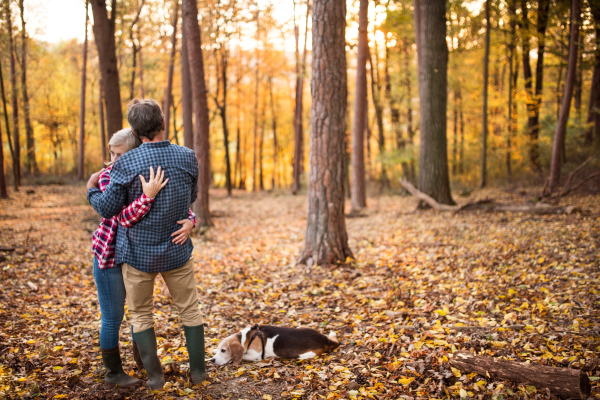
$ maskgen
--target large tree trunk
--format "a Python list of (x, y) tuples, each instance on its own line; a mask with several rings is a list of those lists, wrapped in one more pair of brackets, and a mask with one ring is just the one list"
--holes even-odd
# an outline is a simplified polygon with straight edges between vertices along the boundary
[(19, 1), (21, 24), (21, 88), (23, 100), (23, 109), (26, 137), (27, 150), (26, 165), (27, 172), (30, 174), (38, 174), (39, 171), (36, 159), (35, 148), (35, 142), (29, 114), (29, 98), (27, 88), (27, 36), (24, 17), (24, 0)]
[(354, 105), (354, 120), (352, 132), (352, 155), (351, 162), (352, 168), (351, 191), (351, 213), (356, 213), (366, 206), (366, 188), (365, 171), (364, 148), (364, 135), (366, 127), (367, 117), (367, 85), (366, 66), (369, 50), (367, 33), (368, 23), (368, 0), (360, 0), (358, 44), (356, 74), (356, 83)]
[(4, 113), (4, 118), (6, 129), (7, 135), (7, 139), (9, 146), (9, 148), (13, 162), (13, 182), (14, 190), (18, 192), (18, 181), (17, 170), (15, 166), (16, 159), (15, 158), (14, 151), (11, 138), (11, 134), (8, 115), (7, 108), (7, 103), (6, 99), (2, 69), (0, 64), (0, 90), (1, 90)]
[(5, 172), (4, 153), (4, 145), (2, 137), (1, 126), (0, 128), (0, 198), (8, 198), (8, 193), (7, 189)]
[(98, 53), (101, 75), (104, 82), (104, 95), (107, 118), (107, 126), (109, 138), (123, 127), (123, 119), (120, 90), (119, 74), (117, 64), (115, 38), (114, 36), (115, 30), (116, 8), (117, 4), (116, 0), (112, 0), (111, 7), (111, 18), (108, 17), (105, 0), (91, 0), (94, 21), (93, 28), (94, 35)]
[(171, 41), (171, 48), (169, 62), (167, 84), (165, 95), (163, 108), (165, 123), (165, 139), (169, 141), (169, 135), (170, 109), (172, 98), (172, 86), (176, 51), (177, 39), (178, 14), (179, 10), (179, 1), (175, 0), (175, 8), (172, 26), (173, 26), (173, 31)]
[(182, 98), (182, 109), (184, 133), (184, 146), (194, 150), (194, 143), (192, 99), (192, 92), (189, 67), (187, 44), (185, 30), (182, 28), (181, 66)]
[(592, 146), (594, 139), (594, 131), (597, 140), (600, 140), (600, 2), (589, 2), (594, 20), (595, 28), (595, 42), (596, 46), (595, 57), (595, 63), (594, 67), (589, 101), (588, 112), (585, 135), (585, 146)]
[[(481, 165), (480, 188), (485, 188), (487, 181), (487, 147), (488, 125), (488, 89), (489, 67), (490, 36), (490, 0), (486, 0), (485, 5), (486, 30), (485, 39), (484, 68), (483, 106), (482, 129), (482, 142)], [(456, 123), (456, 117), (455, 119), (455, 125)]]
[(420, 2), (420, 21), (415, 24), (420, 26), (417, 43), (421, 45), (419, 52), (419, 69), (420, 119), (419, 189), (429, 195), (442, 204), (455, 204), (452, 198), (450, 190), (447, 154), (446, 123), (447, 99), (447, 72), (448, 52), (445, 33), (446, 19), (445, 0), (432, 0)]
[(15, 170), (16, 184), (15, 188), (21, 185), (21, 173), (20, 150), (19, 124), (18, 113), (18, 95), (16, 83), (15, 54), (13, 33), (12, 32), (12, 20), (9, 0), (5, 0), (5, 10), (6, 14), (9, 40), (10, 65), (11, 99), (13, 126), (13, 162), (13, 167)]
[(83, 180), (85, 176), (84, 165), (84, 156), (85, 148), (84, 144), (85, 136), (85, 104), (86, 82), (87, 51), (88, 40), (87, 37), (89, 13), (88, 12), (88, 1), (86, 0), (86, 12), (85, 29), (83, 49), (83, 56), (81, 81), (80, 102), (80, 118), (79, 137), (78, 160), (78, 179)]
[(104, 86), (102, 78), (99, 85), (99, 111), (100, 127), (101, 143), (102, 161), (104, 162), (108, 161), (107, 147), (106, 130), (105, 126), (104, 105)]
[(571, 30), (569, 55), (565, 88), (561, 109), (554, 140), (551, 167), (549, 187), (550, 191), (559, 184), (562, 160), (564, 150), (563, 146), (566, 135), (566, 127), (569, 116), (577, 69), (577, 49), (579, 41), (580, 9), (580, 5), (579, 0), (573, 0), (571, 14)]
[(203, 58), (202, 52), (200, 31), (198, 23), (198, 12), (195, 0), (182, 0), (182, 18), (187, 45), (190, 74), (192, 86), (194, 112), (195, 116), (195, 134), (194, 147), (199, 164), (198, 197), (197, 204), (195, 208), (199, 226), (204, 227), (213, 226), (209, 206), (209, 191), (210, 179), (209, 118)]
[(345, 40), (346, 12), (346, 3), (323, 0), (314, 0), (312, 22), (312, 69), (311, 84), (312, 102), (311, 106), (310, 157), (310, 165), (308, 181), (308, 200), (307, 223), (304, 247), (298, 260), (299, 264), (328, 264), (345, 261), (347, 257), (352, 257), (352, 253), (348, 245), (344, 211), (344, 139), (347, 102), (347, 86)]
[(514, 103), (514, 91), (517, 87), (512, 83), (516, 81), (518, 74), (514, 65), (518, 63), (515, 62), (515, 47), (516, 25), (516, 0), (509, 0), (508, 12), (509, 12), (510, 37), (508, 46), (509, 54), (509, 74), (508, 97), (508, 129), (506, 143), (506, 163), (507, 179), (510, 183), (512, 179), (512, 167), (511, 156), (512, 139), (514, 120), (513, 111), (515, 110)]

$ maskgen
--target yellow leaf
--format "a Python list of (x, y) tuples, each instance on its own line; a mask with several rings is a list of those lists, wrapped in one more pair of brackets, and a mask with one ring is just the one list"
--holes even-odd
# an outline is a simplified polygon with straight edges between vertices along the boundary
[(414, 347), (416, 350), (420, 350), (422, 347), (424, 343), (420, 341), (414, 343)]
[(398, 379), (398, 383), (399, 383), (405, 386), (409, 385), (415, 378), (413, 377), (405, 379)]
[(460, 378), (461, 376), (460, 370), (456, 369), (458, 368), (451, 367), (452, 372), (454, 373), (455, 377)]
[(22, 382), (26, 381), (26, 378), (24, 377), (22, 377), (18, 379), (18, 382)]
[(34, 344), (35, 342), (35, 340), (31, 340), (27, 341), (27, 344)]
[(67, 395), (62, 394), (58, 394), (53, 397), (53, 398), (57, 399), (61, 399), (67, 397)]
[(538, 263), (540, 263), (540, 264), (544, 262), (546, 260), (544, 259), (546, 258), (542, 257), (538, 259)]
[(64, 346), (55, 346), (53, 349), (54, 352), (58, 351), (62, 349), (63, 349)]
[(272, 396), (267, 394), (264, 394), (263, 396), (263, 400), (272, 400)]
[(442, 317), (446, 315), (448, 313), (444, 310), (440, 309), (433, 311), (438, 314), (438, 315)]

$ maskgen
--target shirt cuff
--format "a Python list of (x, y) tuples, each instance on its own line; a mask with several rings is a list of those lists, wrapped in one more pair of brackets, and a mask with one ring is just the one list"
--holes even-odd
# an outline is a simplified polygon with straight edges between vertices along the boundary
[(100, 189), (96, 188), (90, 188), (87, 192), (87, 199), (90, 204), (91, 204), (91, 197), (96, 193), (102, 193)]
[(153, 204), (155, 200), (155, 198), (150, 198), (148, 197), (144, 194), (141, 195), (140, 200), (142, 204)]

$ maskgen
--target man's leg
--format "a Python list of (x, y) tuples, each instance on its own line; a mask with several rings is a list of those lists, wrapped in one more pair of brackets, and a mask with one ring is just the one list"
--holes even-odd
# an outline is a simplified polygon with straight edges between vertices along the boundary
[(153, 294), (154, 280), (157, 274), (147, 273), (138, 270), (125, 263), (122, 266), (122, 272), (127, 294), (127, 301), (128, 309), (131, 315), (134, 335), (138, 350), (149, 379), (148, 384), (152, 390), (162, 389), (165, 383), (163, 370), (157, 355), (157, 347), (156, 338), (154, 330), (153, 311)]
[(94, 256), (93, 265), (93, 272), (98, 294), (98, 300), (100, 305), (101, 315), (100, 346), (102, 355), (103, 363), (106, 369), (105, 381), (110, 384), (117, 385), (124, 387), (132, 386), (141, 383), (139, 379), (132, 377), (125, 373), (122, 367), (122, 362), (119, 349), (119, 332), (122, 319), (123, 321), (125, 298), (125, 289), (120, 267), (101, 269), (98, 266), (98, 260)]
[(194, 384), (198, 384), (202, 382), (206, 376), (205, 362), (204, 331), (203, 320), (202, 315), (199, 309), (197, 291), (194, 275), (194, 263), (192, 258), (183, 267), (163, 273), (161, 273), (179, 313), (183, 323), (190, 362), (190, 373)]

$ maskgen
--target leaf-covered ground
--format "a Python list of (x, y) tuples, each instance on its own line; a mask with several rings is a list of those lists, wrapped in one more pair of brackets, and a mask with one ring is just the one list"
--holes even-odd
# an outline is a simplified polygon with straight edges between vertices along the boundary
[[(254, 323), (313, 327), (325, 332), (335, 330), (343, 343), (337, 351), (309, 361), (277, 360), (209, 368), (209, 377), (203, 386), (190, 387), (185, 370), (187, 358), (180, 320), (161, 279), (155, 291), (155, 317), (160, 349), (168, 380), (165, 394), (152, 394), (146, 389), (113, 389), (103, 384), (103, 369), (98, 347), (99, 311), (91, 268), (90, 239), (99, 219), (86, 201), (82, 186), (27, 187), (0, 204), (0, 248), (15, 247), (16, 251), (0, 252), (0, 398), (65, 398), (95, 399), (132, 398), (273, 399), (287, 398), (336, 399), (519, 398), (551, 398), (545, 389), (519, 385), (452, 370), (447, 360), (459, 349), (538, 364), (582, 369), (592, 378), (592, 396), (600, 400), (600, 213), (598, 196), (567, 197), (560, 203), (580, 206), (584, 213), (565, 216), (475, 212), (458, 214), (413, 211), (417, 202), (411, 197), (387, 196), (370, 199), (364, 217), (346, 220), (355, 260), (335, 267), (294, 265), (304, 241), (306, 198), (279, 193), (249, 194), (238, 192), (228, 200), (220, 190), (212, 193), (216, 227), (195, 241), (196, 277), (207, 326), (207, 353), (211, 354), (221, 338)], [(490, 197), (506, 202), (523, 203), (533, 198), (539, 189), (475, 192), (470, 199)], [(133, 372), (128, 321), (122, 322), (121, 346), (126, 358), (126, 370)]]

